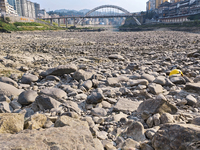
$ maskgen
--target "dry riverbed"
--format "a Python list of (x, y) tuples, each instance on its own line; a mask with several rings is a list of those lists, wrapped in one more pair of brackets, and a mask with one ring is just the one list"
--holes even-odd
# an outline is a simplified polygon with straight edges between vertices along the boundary
[[(169, 31), (125, 32), (76, 32), (54, 31), (45, 31), (43, 32), (17, 32), (9, 34), (4, 33), (0, 34), (0, 135), (0, 148), (7, 150), (14, 149), (67, 150), (83, 149), (94, 150), (113, 150), (117, 149), (128, 150), (175, 150), (179, 149), (190, 150), (195, 150), (200, 149), (200, 65), (200, 35), (192, 33)], [(184, 76), (178, 75), (169, 76), (170, 71), (174, 69), (179, 69), (183, 72)]]

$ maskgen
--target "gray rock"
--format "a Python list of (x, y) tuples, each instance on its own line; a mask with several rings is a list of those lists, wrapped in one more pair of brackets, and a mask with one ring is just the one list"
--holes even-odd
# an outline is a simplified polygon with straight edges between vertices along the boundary
[(147, 129), (146, 130), (145, 134), (148, 139), (152, 139), (155, 134), (159, 129), (160, 127), (159, 126), (155, 126), (155, 127)]
[(26, 119), (27, 118), (31, 116), (35, 113), (33, 109), (31, 108), (26, 108), (21, 111), (23, 112), (19, 112), (25, 114)]
[(199, 125), (200, 127), (200, 117), (197, 117), (193, 119), (191, 123), (197, 125)]
[(196, 83), (200, 81), (200, 75), (199, 75), (195, 77), (194, 82)]
[(153, 127), (153, 123), (154, 123), (153, 117), (150, 116), (147, 120), (146, 123), (147, 124), (149, 128)]
[(65, 74), (69, 74), (75, 72), (77, 70), (77, 66), (73, 64), (69, 64), (71, 65), (63, 65), (53, 68), (49, 69), (45, 72), (43, 72), (39, 75), (44, 76), (53, 75), (57, 76), (61, 76)]
[(155, 79), (156, 78), (152, 75), (148, 74), (142, 74), (141, 78), (144, 79), (148, 80), (149, 82), (153, 82)]
[(136, 80), (128, 80), (130, 81), (126, 84), (129, 86), (133, 86), (142, 85), (148, 85), (149, 84), (148, 80), (144, 79), (138, 79)]
[(200, 93), (200, 82), (196, 83), (187, 83), (184, 89), (188, 91), (193, 90), (198, 93)]
[(153, 115), (154, 124), (155, 126), (159, 126), (160, 124), (160, 117), (161, 117), (159, 113), (157, 113)]
[(189, 124), (165, 124), (160, 128), (154, 136), (152, 140), (152, 144), (154, 148), (154, 149), (159, 150), (170, 150), (168, 149), (175, 150), (179, 149), (190, 150), (195, 150), (199, 149), (200, 134), (200, 127), (195, 125)]
[(157, 84), (164, 85), (166, 84), (166, 78), (163, 76), (158, 76), (153, 82)]
[(165, 114), (162, 114), (160, 120), (161, 120), (161, 124), (172, 123), (176, 122), (175, 121), (174, 118), (171, 114), (167, 113), (163, 113)]
[(111, 104), (106, 101), (102, 101), (102, 103), (101, 103), (103, 108), (111, 108)]
[(130, 123), (132, 124), (127, 128), (127, 132), (126, 130), (124, 134), (125, 135), (132, 138), (134, 140), (139, 142), (141, 141), (145, 141), (146, 139), (144, 132), (144, 128), (142, 124), (143, 123), (137, 122), (133, 121), (135, 122)]
[(86, 102), (89, 104), (97, 104), (102, 102), (104, 98), (103, 94), (99, 92), (93, 92), (92, 94), (88, 96)]
[(108, 133), (104, 131), (98, 131), (96, 134), (98, 139), (103, 140), (107, 139), (108, 138), (107, 135)]
[(170, 81), (170, 79), (166, 78), (166, 80), (165, 78), (166, 82), (165, 86), (170, 86), (171, 87), (175, 85), (175, 84)]
[(2, 82), (13, 85), (13, 86), (18, 87), (18, 86), (17, 82), (7, 77), (1, 77), (0, 80), (0, 82)]
[(36, 102), (38, 106), (39, 106), (40, 110), (49, 110), (53, 108), (57, 108), (62, 104), (51, 97), (46, 95), (39, 95), (38, 97), (37, 95)]
[(0, 102), (0, 113), (12, 113), (13, 112), (13, 108), (8, 104), (10, 103), (4, 102)]
[(86, 100), (87, 99), (87, 95), (85, 94), (79, 94), (75, 96), (75, 99), (78, 100)]
[(129, 65), (125, 68), (127, 69), (131, 69), (129, 70), (135, 71), (139, 69), (139, 65), (136, 63), (132, 63), (128, 64)]
[(28, 105), (34, 102), (37, 96), (38, 96), (37, 92), (30, 90), (28, 90), (23, 92), (19, 95), (18, 99), (18, 103), (20, 103), (22, 105)]
[(172, 104), (171, 105), (168, 101), (161, 99), (157, 99), (153, 100), (147, 100), (141, 103), (137, 110), (137, 112), (141, 112), (146, 111), (152, 114), (158, 113), (162, 114), (167, 112), (173, 114), (175, 114), (177, 111), (178, 110), (177, 107)]
[(5, 95), (1, 95), (3, 96), (0, 96), (0, 102), (6, 102), (10, 103), (11, 100)]
[(6, 83), (0, 82), (0, 95), (5, 95), (9, 97), (13, 96), (17, 96), (20, 95), (21, 91), (22, 90), (20, 90), (15, 87), (11, 85)]
[(39, 78), (35, 75), (30, 74), (26, 74), (22, 76), (21, 82), (24, 84), (31, 84), (31, 82), (36, 82), (38, 79)]
[(119, 119), (126, 118), (129, 116), (121, 112), (119, 114), (113, 115), (113, 119), (116, 123), (117, 122), (121, 120)]
[(113, 107), (114, 111), (121, 111), (126, 113), (129, 112), (136, 111), (141, 103), (141, 102), (132, 101), (127, 99), (119, 99), (115, 106)]
[(170, 80), (172, 83), (177, 84), (186, 84), (186, 82), (184, 78), (180, 76), (175, 77), (177, 76), (173, 77), (171, 77)]
[(10, 101), (10, 105), (14, 110), (17, 109), (21, 109), (22, 107), (22, 105), (16, 101), (12, 101), (11, 103)]
[(92, 78), (93, 74), (92, 72), (87, 72), (81, 69), (77, 71), (73, 74), (73, 77), (74, 79), (79, 81), (80, 80), (82, 79), (83, 81), (88, 80)]
[(81, 85), (87, 90), (90, 90), (92, 88), (93, 84), (91, 80), (88, 80), (86, 81)]
[(155, 94), (156, 95), (157, 95), (163, 92), (163, 87), (159, 84), (152, 83), (148, 85), (148, 87), (151, 93)]
[(91, 114), (95, 116), (104, 117), (107, 115), (107, 111), (103, 108), (101, 108), (97, 107), (99, 108), (94, 108), (91, 110)]
[(119, 82), (118, 78), (117, 77), (115, 78), (108, 78), (107, 80), (107, 84), (110, 86), (115, 87)]
[(57, 88), (44, 88), (46, 89), (42, 89), (40, 92), (40, 94), (42, 94), (50, 96), (55, 99), (59, 99), (66, 98), (67, 97), (67, 93), (61, 89)]
[(138, 150), (140, 146), (140, 143), (130, 138), (129, 138), (127, 139), (126, 139), (122, 146), (122, 150), (132, 150), (133, 148), (133, 150), (137, 148)]
[(191, 106), (193, 106), (197, 104), (197, 102), (196, 98), (195, 98), (191, 95), (187, 95), (186, 100), (187, 100), (187, 104)]
[(71, 110), (76, 112), (76, 113), (80, 115), (82, 111), (81, 110), (78, 106), (79, 105), (75, 102), (71, 101), (66, 101), (66, 102), (62, 104), (64, 106)]
[(52, 75), (48, 75), (48, 77), (47, 75), (45, 79), (47, 80), (54, 81), (58, 81), (59, 83), (60, 80), (61, 79), (56, 76)]
[(145, 143), (141, 143), (140, 145), (140, 149), (143, 150), (154, 150), (150, 145), (144, 142)]
[(108, 58), (111, 59), (115, 59), (124, 60), (123, 56), (122, 56), (118, 54), (111, 54), (113, 55), (109, 55)]

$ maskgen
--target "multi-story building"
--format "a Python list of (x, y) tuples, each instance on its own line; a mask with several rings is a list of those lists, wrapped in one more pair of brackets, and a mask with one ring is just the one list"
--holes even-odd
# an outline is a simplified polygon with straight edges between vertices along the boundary
[(7, 0), (10, 5), (12, 5), (17, 12), (19, 16), (22, 16), (21, 4), (21, 0)]
[(46, 11), (45, 9), (41, 9), (40, 11), (39, 9), (38, 17), (41, 18), (48, 18), (52, 16), (49, 16), (49, 15)]
[(19, 16), (22, 16), (22, 11), (21, 4), (21, 0), (16, 0), (16, 10)]
[(6, 2), (8, 1), (4, 0), (0, 0), (0, 9), (1, 13), (6, 13)]
[(40, 8), (40, 4), (36, 3), (34, 3), (35, 11), (35, 16), (37, 19), (39, 12)]
[(21, 0), (21, 4), (22, 16), (26, 16), (27, 18), (28, 14), (27, 5), (27, 0)]
[(168, 0), (150, 0), (146, 3), (147, 7), (146, 5), (147, 10), (154, 10), (158, 9), (159, 5), (161, 5), (163, 3), (168, 2)]
[(199, 14), (200, 12), (200, 0), (183, 0), (185, 1), (180, 1), (175, 3), (176, 2), (172, 1), (173, 3), (165, 3), (159, 6), (158, 10), (158, 14), (161, 21), (164, 22), (179, 22), (188, 21), (188, 17), (192, 15)]
[(0, 0), (0, 10), (2, 14), (7, 14), (17, 16), (18, 15), (13, 6), (8, 3), (7, 0)]

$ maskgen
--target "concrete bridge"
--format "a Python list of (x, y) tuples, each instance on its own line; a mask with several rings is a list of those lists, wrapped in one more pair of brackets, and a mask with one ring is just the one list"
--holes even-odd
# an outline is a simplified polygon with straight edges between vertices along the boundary
[[(135, 16), (135, 15), (131, 13), (125, 9), (121, 7), (113, 5), (103, 5), (98, 7), (97, 7), (93, 9), (87, 13), (83, 16), (70, 16), (55, 18), (41, 18), (44, 20), (50, 20), (50, 24), (53, 25), (53, 20), (57, 19), (58, 21), (58, 26), (60, 26), (60, 21), (61, 19), (65, 19), (66, 27), (68, 27), (68, 20), (69, 18), (74, 20), (73, 23), (74, 21), (74, 26), (76, 26), (76, 25), (81, 23), (86, 18), (112, 18), (129, 17), (133, 17), (133, 18), (138, 25), (142, 25), (141, 24)], [(105, 11), (101, 13), (94, 14), (92, 14), (98, 10), (102, 10), (100, 9), (105, 9), (105, 10), (109, 9), (110, 11), (110, 12), (109, 13)], [(111, 11), (112, 10), (117, 10), (123, 12), (123, 14), (117, 13), (115, 11)], [(78, 20), (78, 22), (75, 21)]]

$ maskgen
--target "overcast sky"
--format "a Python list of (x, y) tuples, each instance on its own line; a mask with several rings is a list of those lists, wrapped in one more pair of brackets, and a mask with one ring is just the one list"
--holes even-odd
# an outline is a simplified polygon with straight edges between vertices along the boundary
[(122, 7), (127, 10), (131, 12), (135, 12), (144, 11), (146, 8), (146, 2), (149, 0), (31, 0), (32, 2), (36, 2), (40, 4), (42, 9), (43, 8), (47, 10), (46, 11), (52, 10), (63, 9), (77, 10), (86, 9), (92, 9), (99, 6), (108, 4), (111, 5), (116, 5)]

